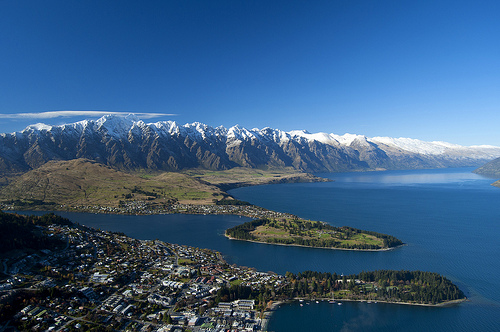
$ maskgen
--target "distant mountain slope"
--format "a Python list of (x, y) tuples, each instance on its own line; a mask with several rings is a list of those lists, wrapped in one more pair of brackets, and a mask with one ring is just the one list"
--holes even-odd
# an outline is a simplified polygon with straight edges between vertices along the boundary
[(500, 178), (500, 157), (489, 162), (473, 171), (474, 173), (486, 175), (490, 176), (494, 176)]
[[(475, 173), (488, 176), (491, 177), (500, 178), (500, 157), (489, 162), (473, 171)], [(496, 181), (492, 185), (500, 188), (500, 180)]]
[(287, 132), (269, 128), (250, 130), (237, 126), (227, 129), (223, 127), (214, 128), (200, 123), (194, 123), (181, 126), (171, 121), (166, 121), (147, 124), (132, 116), (122, 117), (109, 115), (94, 121), (87, 120), (62, 126), (33, 125), (20, 132), (0, 135), (0, 172), (6, 173), (21, 172), (36, 168), (51, 160), (67, 160), (85, 158), (124, 170), (138, 170), (142, 169), (172, 171), (193, 168), (220, 170), (230, 169), (238, 166), (256, 168), (275, 168), (290, 167), (307, 172), (323, 172), (386, 169), (403, 169), (472, 166), (480, 165), (500, 156), (500, 147), (486, 146), (465, 147), (442, 142), (425, 142), (407, 138), (367, 137), (359, 135), (311, 134), (304, 131)]

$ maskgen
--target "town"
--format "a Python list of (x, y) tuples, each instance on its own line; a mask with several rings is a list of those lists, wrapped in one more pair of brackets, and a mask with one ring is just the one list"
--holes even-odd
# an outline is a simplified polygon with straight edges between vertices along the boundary
[(285, 277), (276, 274), (259, 272), (252, 269), (228, 265), (219, 253), (211, 250), (165, 243), (157, 240), (143, 241), (130, 238), (122, 234), (68, 225), (51, 225), (43, 229), (36, 226), (48, 236), (61, 239), (65, 245), (53, 250), (46, 249), (34, 254), (2, 260), (3, 273), (10, 276), (0, 287), (0, 303), (13, 303), (3, 307), (4, 315), (10, 310), (19, 310), (13, 313), (10, 325), (20, 330), (73, 331), (101, 330), (106, 331), (218, 331), (222, 330), (249, 331), (265, 330), (268, 305), (262, 299), (234, 300), (222, 290), (249, 288), (257, 292), (268, 287), (274, 289), (285, 285)]
[(253, 218), (290, 218), (294, 217), (292, 214), (268, 210), (264, 208), (253, 205), (235, 205), (229, 204), (225, 205), (209, 204), (184, 204), (176, 202), (165, 204), (155, 204), (147, 201), (136, 200), (122, 201), (119, 206), (114, 207), (99, 205), (79, 205), (73, 206), (41, 203), (38, 206), (37, 203), (25, 205), (19, 205), (18, 202), (0, 202), (0, 209), (3, 211), (17, 211), (25, 209), (32, 210), (44, 210), (55, 211), (53, 210), (91, 213), (127, 214), (134, 215), (167, 214), (181, 213), (188, 214), (214, 214), (237, 215)]

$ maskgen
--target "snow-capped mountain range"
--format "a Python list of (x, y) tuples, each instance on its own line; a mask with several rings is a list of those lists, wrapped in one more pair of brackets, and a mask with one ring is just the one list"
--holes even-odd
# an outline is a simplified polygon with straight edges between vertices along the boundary
[(246, 129), (237, 125), (227, 129), (223, 127), (213, 127), (200, 123), (180, 125), (172, 121), (145, 123), (133, 115), (125, 116), (107, 115), (95, 121), (87, 120), (59, 126), (40, 124), (31, 125), (19, 132), (0, 134), (0, 172), (18, 172), (36, 168), (50, 160), (69, 160), (79, 158), (87, 158), (124, 170), (146, 169), (171, 171), (197, 167), (218, 170), (241, 166), (258, 168), (273, 167), (288, 167), (311, 172), (325, 172), (384, 169), (400, 169), (477, 166), (500, 156), (500, 146), (463, 146), (442, 142), (427, 142), (409, 138), (369, 137), (350, 134), (341, 135), (321, 133), (312, 134), (305, 131), (284, 131), (269, 128), (259, 129)]

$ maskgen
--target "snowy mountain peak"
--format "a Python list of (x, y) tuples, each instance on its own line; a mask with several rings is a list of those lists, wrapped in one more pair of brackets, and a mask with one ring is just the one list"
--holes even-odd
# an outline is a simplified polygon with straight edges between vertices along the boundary
[(258, 137), (257, 132), (249, 130), (246, 129), (239, 126), (240, 125), (236, 125), (228, 129), (227, 135), (227, 139), (230, 140), (237, 140), (241, 141), (255, 139)]
[(376, 144), (383, 144), (407, 151), (422, 154), (435, 155), (444, 153), (445, 149), (457, 148), (461, 148), (461, 146), (444, 142), (436, 142), (438, 141), (430, 142), (422, 141), (417, 139), (405, 138), (402, 137), (398, 138), (382, 137), (374, 137), (369, 140)]
[(351, 145), (355, 140), (362, 141), (366, 141), (367, 139), (367, 137), (363, 135), (361, 135), (345, 133), (344, 135), (340, 136), (339, 136), (332, 134), (330, 135), (333, 137), (342, 144), (347, 145)]
[(159, 134), (167, 134), (171, 135), (180, 134), (180, 128), (178, 124), (174, 121), (159, 121), (159, 122), (148, 124), (147, 125)]
[(130, 114), (126, 116), (112, 115), (106, 115), (102, 117), (95, 122), (98, 130), (102, 130), (106, 132), (106, 134), (117, 139), (127, 137), (128, 133), (136, 122), (140, 121), (134, 114)]
[(355, 135), (347, 133), (343, 135), (329, 134), (323, 132), (315, 133), (310, 133), (304, 130), (296, 130), (288, 133), (293, 137), (302, 137), (307, 139), (311, 141), (317, 141), (326, 144), (334, 146), (339, 145), (349, 146), (353, 141), (357, 139), (361, 141), (366, 140), (366, 137), (362, 135)]
[(52, 128), (52, 126), (44, 124), (45, 123), (36, 123), (38, 124), (33, 124), (28, 126), (23, 130), (26, 131), (43, 131), (41, 130), (50, 131)]

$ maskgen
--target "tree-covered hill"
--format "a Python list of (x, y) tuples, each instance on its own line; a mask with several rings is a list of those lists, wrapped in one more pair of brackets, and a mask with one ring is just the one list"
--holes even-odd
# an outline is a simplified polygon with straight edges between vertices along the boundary
[(49, 249), (62, 245), (62, 241), (47, 236), (39, 229), (35, 226), (46, 226), (50, 224), (67, 225), (73, 224), (68, 219), (52, 214), (46, 214), (42, 216), (26, 216), (15, 214), (0, 212), (0, 254), (10, 250), (19, 249)]

